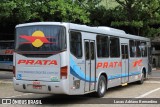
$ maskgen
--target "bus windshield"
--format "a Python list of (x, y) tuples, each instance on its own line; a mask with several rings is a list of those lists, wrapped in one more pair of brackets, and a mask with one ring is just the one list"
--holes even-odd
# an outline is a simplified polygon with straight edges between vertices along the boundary
[(32, 26), (18, 27), (16, 29), (16, 43), (15, 50), (18, 51), (25, 51), (42, 52), (47, 52), (61, 51), (65, 49), (66, 49), (66, 41), (65, 28), (61, 26), (45, 25), (36, 25)]

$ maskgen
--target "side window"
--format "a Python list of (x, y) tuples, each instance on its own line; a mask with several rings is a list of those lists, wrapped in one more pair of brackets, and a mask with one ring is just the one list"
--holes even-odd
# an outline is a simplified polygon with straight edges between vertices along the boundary
[(80, 32), (75, 32), (71, 31), (70, 34), (70, 50), (73, 55), (78, 58), (81, 58), (82, 56), (82, 37)]
[(141, 57), (140, 45), (140, 41), (136, 41), (136, 57)]
[(97, 41), (97, 56), (99, 57), (103, 57), (101, 58), (105, 57), (109, 57), (109, 49), (108, 36), (97, 35), (96, 39)]
[(124, 45), (121, 45), (122, 57), (122, 59), (125, 59), (125, 49)]
[(110, 57), (120, 57), (120, 50), (119, 45), (120, 47), (119, 42), (119, 38), (114, 37), (110, 37)]
[(85, 42), (85, 59), (88, 60), (90, 59), (89, 48), (89, 42)]
[(94, 44), (95, 46), (94, 42), (90, 42), (91, 52), (91, 60), (94, 60), (95, 58), (95, 48)]
[(141, 42), (141, 51), (142, 57), (147, 57), (147, 49), (146, 42)]
[(135, 57), (136, 56), (135, 52), (136, 52), (135, 44), (134, 40), (129, 40), (130, 53), (130, 57)]

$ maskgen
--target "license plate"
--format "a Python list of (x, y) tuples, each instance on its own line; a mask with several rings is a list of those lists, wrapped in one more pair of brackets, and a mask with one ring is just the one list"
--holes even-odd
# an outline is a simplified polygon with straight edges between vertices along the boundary
[(33, 85), (33, 89), (42, 89), (42, 86), (40, 85)]

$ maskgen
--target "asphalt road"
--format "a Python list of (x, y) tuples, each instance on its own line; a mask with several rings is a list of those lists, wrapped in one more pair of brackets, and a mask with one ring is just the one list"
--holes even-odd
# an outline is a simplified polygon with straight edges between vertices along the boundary
[[(121, 86), (116, 87), (108, 89), (104, 97), (105, 98), (95, 99), (93, 96), (89, 95), (70, 96), (64, 95), (58, 95), (44, 94), (24, 93), (14, 91), (13, 86), (11, 79), (13, 75), (12, 72), (1, 71), (0, 76), (4, 78), (0, 78), (0, 98), (29, 98), (38, 100), (42, 100), (43, 104), (41, 105), (24, 105), (22, 106), (25, 107), (29, 107), (33, 106), (33, 107), (37, 106), (44, 107), (56, 106), (75, 107), (80, 107), (84, 106), (93, 107), (104, 107), (108, 106), (115, 107), (129, 107), (127, 106), (134, 107), (160, 107), (160, 105), (158, 104), (114, 104), (101, 104), (107, 101), (111, 99), (107, 99), (109, 98), (113, 98), (112, 100), (115, 99), (115, 102), (118, 101), (123, 98), (132, 98), (130, 99), (139, 98), (159, 98), (160, 101), (160, 70), (156, 70), (158, 71), (153, 71), (151, 76), (141, 85), (134, 83), (128, 84), (128, 85), (123, 87)], [(22, 105), (0, 105), (2, 107), (21, 107)], [(57, 103), (59, 104), (55, 104), (55, 102)], [(119, 98), (121, 99), (116, 99)]]
[(9, 71), (5, 70), (7, 71), (1, 70), (0, 71), (0, 80), (12, 80), (13, 75), (12, 71)]

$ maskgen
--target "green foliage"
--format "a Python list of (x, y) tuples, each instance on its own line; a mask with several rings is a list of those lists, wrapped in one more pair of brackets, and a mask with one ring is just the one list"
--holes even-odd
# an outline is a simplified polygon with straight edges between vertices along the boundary
[(2, 21), (2, 20), (6, 22), (22, 23), (30, 21), (63, 21), (79, 23), (88, 23), (90, 22), (89, 17), (89, 12), (88, 12), (78, 4), (75, 3), (70, 0), (2, 0), (0, 4), (0, 13), (1, 11), (0, 19), (1, 23)]
[(48, 2), (48, 11), (47, 11), (49, 15), (50, 16), (51, 16), (49, 20), (58, 21), (70, 22), (81, 23), (89, 23), (90, 19), (89, 21), (89, 12), (88, 12), (84, 9), (75, 3), (71, 1), (73, 0), (64, 1), (66, 0), (59, 0), (55, 1), (51, 0), (53, 1)]
[(23, 0), (25, 1), (19, 0), (3, 0), (2, 2), (1, 0), (0, 7), (0, 13), (1, 11), (0, 20), (1, 22), (5, 21), (6, 24), (6, 20), (8, 22), (23, 22), (30, 19), (31, 16), (32, 18), (32, 14), (30, 10), (30, 4), (27, 2), (30, 0)]
[(100, 26), (105, 25), (103, 26), (107, 25), (107, 23), (109, 20), (109, 18), (106, 18), (108, 14), (107, 13), (105, 8), (101, 6), (99, 7), (98, 7), (94, 9), (90, 10), (90, 14), (91, 12), (90, 17), (91, 22), (90, 25), (93, 26)]
[(153, 28), (147, 27), (145, 31), (144, 29), (144, 34), (146, 37), (153, 38), (159, 35), (160, 33), (160, 28)]
[[(127, 33), (135, 34), (139, 34), (143, 36), (152, 37), (156, 35), (160, 34), (160, 0), (114, 0), (120, 5), (113, 5), (117, 7), (111, 8), (109, 8), (103, 7), (106, 5), (99, 5), (102, 3), (106, 3), (109, 7), (110, 3), (108, 1), (102, 2), (102, 0), (0, 0), (0, 17), (1, 27), (4, 27), (4, 29), (9, 29), (10, 25), (15, 26), (16, 24), (28, 22), (41, 21), (49, 21), (70, 22), (90, 25), (93, 26), (111, 26), (116, 27), (120, 29), (124, 29)], [(109, 1), (112, 2), (112, 0)]]
[(132, 29), (132, 34), (139, 34), (144, 36), (148, 36), (148, 37), (156, 35), (154, 34), (159, 34), (159, 29), (158, 31), (160, 24), (160, 1), (158, 0), (116, 0), (120, 5), (114, 9), (112, 10), (114, 21), (111, 22), (111, 26), (120, 27), (124, 27), (124, 26), (129, 28)]
[(138, 28), (142, 28), (143, 26), (143, 21), (134, 21), (134, 20), (130, 22), (128, 21), (115, 21), (111, 23), (111, 26), (118, 26), (116, 27), (125, 26), (130, 26)]

